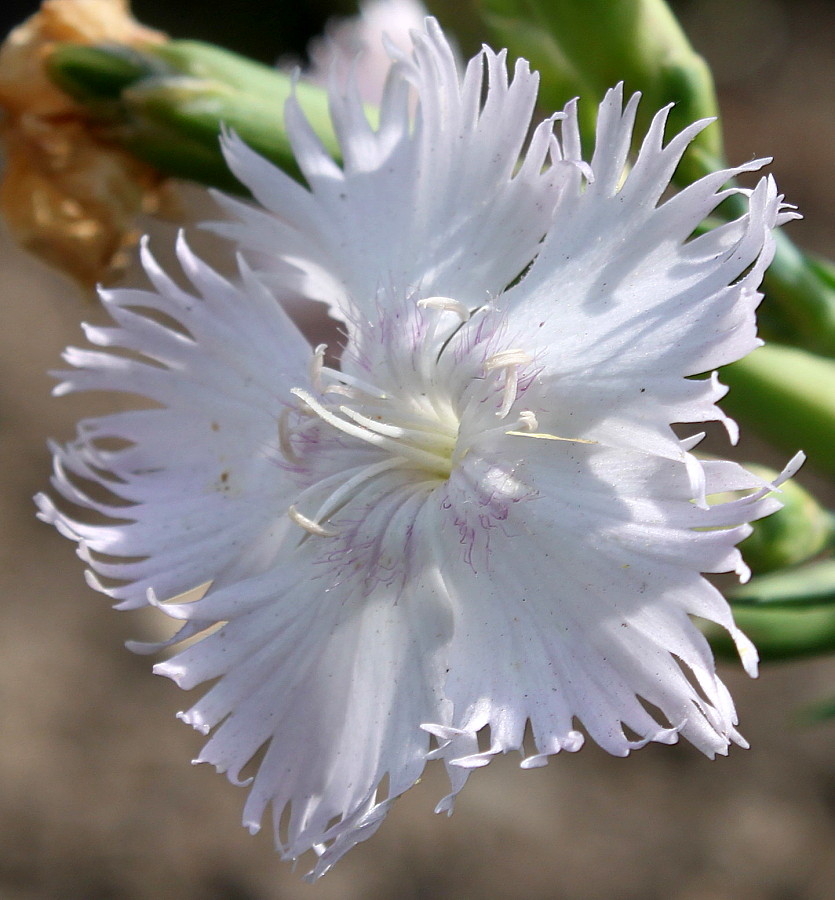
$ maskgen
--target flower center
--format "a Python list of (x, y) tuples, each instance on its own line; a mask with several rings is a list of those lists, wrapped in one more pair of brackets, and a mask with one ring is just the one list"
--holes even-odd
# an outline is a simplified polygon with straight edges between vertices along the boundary
[[(391, 459), (399, 464), (411, 464), (445, 479), (450, 475), (458, 433), (458, 423), (453, 415), (428, 417), (409, 415), (407, 410), (398, 409), (396, 401), (392, 402), (385, 395), (379, 396), (378, 402), (360, 401), (352, 406), (345, 403), (322, 403), (305, 390), (294, 388), (291, 392), (301, 400), (307, 409), (338, 430), (391, 454)], [(325, 388), (324, 394), (334, 391)], [(344, 395), (344, 390), (336, 392)]]
[[(436, 397), (429, 391), (405, 399), (391, 395), (371, 384), (323, 365), (324, 345), (315, 350), (311, 376), (319, 397), (299, 387), (290, 391), (300, 401), (298, 411), (327, 425), (353, 439), (381, 451), (372, 462), (344, 469), (318, 480), (303, 492), (288, 511), (290, 518), (310, 533), (320, 536), (333, 536), (339, 532), (324, 523), (349, 502), (369, 481), (395, 469), (411, 470), (419, 483), (447, 480), (452, 472), (459, 436), (459, 420), (451, 404)], [(282, 450), (290, 462), (301, 462), (294, 452), (286, 414), (279, 423), (279, 437)], [(326, 497), (312, 517), (300, 511), (309, 501), (325, 493)]]
[[(298, 406), (282, 415), (279, 425), (280, 446), (288, 462), (302, 470), (307, 485), (287, 512), (293, 521), (314, 536), (329, 537), (340, 533), (330, 522), (346, 506), (362, 494), (368, 500), (370, 482), (384, 494), (391, 491), (430, 491), (447, 480), (475, 447), (488, 445), (500, 435), (525, 436), (565, 440), (554, 435), (538, 433), (537, 416), (530, 410), (519, 410), (513, 418), (508, 416), (526, 385), (519, 376), (534, 360), (524, 349), (513, 347), (486, 354), (484, 340), (495, 331), (481, 325), (471, 335), (461, 339), (460, 328), (474, 315), (462, 304), (449, 298), (431, 297), (416, 302), (416, 316), (405, 329), (414, 343), (405, 360), (396, 361), (392, 369), (387, 358), (381, 365), (384, 382), (395, 386), (387, 391), (361, 377), (327, 367), (324, 362), (325, 344), (315, 348), (310, 369), (310, 389), (292, 388)], [(441, 320), (452, 315), (460, 320), (457, 327)], [(296, 420), (291, 433), (289, 425), (291, 415)], [(294, 449), (305, 448), (301, 459)], [(486, 307), (479, 311), (483, 317), (490, 312)]]

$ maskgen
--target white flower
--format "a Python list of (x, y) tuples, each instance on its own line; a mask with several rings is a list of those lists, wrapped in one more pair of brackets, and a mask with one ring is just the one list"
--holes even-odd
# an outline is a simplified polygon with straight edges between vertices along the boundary
[[(177, 286), (143, 253), (153, 289), (102, 293), (117, 327), (85, 329), (98, 350), (67, 350), (70, 371), (57, 391), (118, 390), (151, 399), (152, 407), (82, 421), (76, 441), (55, 451), (54, 487), (67, 501), (107, 518), (89, 521), (40, 498), (41, 515), (78, 542), (93, 584), (131, 609), (151, 602), (185, 624), (175, 641), (204, 636), (156, 669), (186, 688), (218, 680), (181, 718), (211, 737), (200, 755), (234, 780), (261, 746), (267, 749), (251, 784), (243, 821), (254, 831), (272, 804), (277, 845), (288, 858), (316, 850), (315, 876), (377, 829), (392, 801), (416, 782), (428, 757), (445, 760), (453, 789), (437, 808), (449, 811), (470, 770), (511, 749), (524, 752), (523, 768), (543, 765), (551, 754), (581, 747), (584, 732), (613, 755), (683, 735), (709, 757), (742, 743), (733, 704), (691, 615), (717, 622), (733, 634), (748, 673), (756, 674), (756, 651), (734, 626), (728, 604), (700, 572), (746, 571), (736, 547), (754, 520), (779, 506), (761, 480), (731, 461), (699, 461), (689, 453), (700, 437), (678, 438), (670, 424), (726, 419), (716, 405), (725, 390), (709, 372), (753, 350), (759, 282), (773, 252), (772, 229), (789, 218), (770, 178), (750, 190), (747, 215), (695, 238), (694, 230), (725, 196), (728, 177), (760, 168), (762, 161), (717, 173), (662, 201), (676, 163), (704, 121), (661, 145), (666, 111), (658, 113), (631, 169), (626, 165), (637, 101), (612, 90), (601, 104), (594, 155), (583, 163), (574, 104), (537, 128), (519, 165), (538, 82), (521, 61), (508, 85), (504, 56), (485, 49), (459, 78), (449, 46), (431, 19), (409, 58), (394, 63), (377, 130), (370, 129), (354, 91), (331, 99), (345, 163), (329, 158), (291, 100), (286, 118), (309, 188), (300, 186), (230, 136), (224, 142), (230, 166), (266, 209), (226, 201), (240, 221), (219, 227), (270, 268), (257, 274), (242, 263), (239, 284), (229, 284), (179, 244), (189, 290)], [(308, 346), (266, 286), (277, 293), (327, 301), (345, 324), (347, 340), (338, 370)], [(709, 507), (707, 494), (746, 489), (743, 499)], [(175, 596), (209, 581), (204, 598), (186, 603)], [(417, 114), (409, 114), (409, 84), (418, 94)], [(522, 749), (528, 722), (534, 744)]]

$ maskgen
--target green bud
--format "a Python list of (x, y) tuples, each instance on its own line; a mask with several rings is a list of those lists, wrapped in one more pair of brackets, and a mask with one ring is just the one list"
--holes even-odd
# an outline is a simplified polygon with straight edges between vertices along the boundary
[[(175, 40), (148, 49), (149, 53), (167, 66), (170, 71), (200, 79), (219, 82), (253, 97), (257, 96), (272, 101), (279, 95), (289, 96), (290, 80), (286, 73), (218, 46), (194, 40)], [(320, 90), (314, 92), (323, 103), (324, 95)]]
[(747, 426), (752, 428), (777, 447), (792, 455), (799, 449), (806, 452), (808, 466), (828, 475), (835, 475), (835, 361), (800, 350), (771, 343), (758, 349), (743, 359), (721, 370), (720, 379), (731, 388), (722, 403), (724, 409)]
[[(728, 599), (732, 602), (735, 622), (757, 647), (763, 662), (808, 657), (835, 650), (835, 559), (757, 577), (730, 592)], [(710, 622), (703, 627), (717, 655), (726, 658), (736, 658), (736, 650), (733, 642), (724, 630)]]
[(338, 156), (338, 145), (329, 118), (326, 91), (312, 85), (294, 84), (291, 76), (218, 47), (195, 41), (174, 41), (137, 50), (120, 46), (81, 47), (65, 44), (54, 49), (47, 70), (56, 85), (82, 103), (109, 129), (109, 136), (164, 173), (235, 191), (244, 190), (230, 173), (220, 151), (219, 138), (223, 126), (235, 131), (249, 146), (296, 177), (300, 177), (284, 123), (284, 104), (294, 90), (300, 106), (329, 151)]
[[(835, 602), (824, 605), (799, 607), (795, 609), (764, 607), (744, 607), (734, 606), (734, 617), (738, 626), (755, 644), (763, 662), (803, 658), (835, 651)], [(737, 651), (730, 637), (717, 626), (710, 625), (705, 629), (712, 646), (718, 656), (728, 659), (737, 659)]]
[(764, 278), (764, 288), (768, 301), (764, 306), (764, 332), (778, 339), (829, 357), (835, 357), (835, 266), (829, 261), (812, 257), (796, 247), (782, 232), (778, 232), (775, 257)]
[[(732, 604), (736, 623), (755, 644), (763, 662), (811, 656), (835, 650), (835, 561), (831, 559), (753, 578), (748, 584), (737, 587), (727, 596)], [(704, 629), (718, 655), (728, 658), (736, 657), (735, 645), (725, 631), (709, 622)]]
[(754, 577), (748, 583), (735, 587), (727, 596), (736, 608), (773, 609), (780, 608), (794, 610), (835, 604), (835, 560), (827, 559), (806, 565)]
[[(219, 149), (219, 134), (224, 126), (238, 133), (248, 145), (295, 176), (300, 177), (283, 123), (283, 101), (289, 93), (289, 82), (284, 96), (271, 103), (255, 95), (244, 94), (219, 82), (184, 76), (145, 80), (123, 92), (122, 102), (132, 124), (128, 142), (133, 149), (143, 146), (155, 156), (155, 164), (169, 173), (205, 182), (205, 174), (191, 168), (187, 155), (182, 158), (185, 168), (181, 168), (180, 159), (170, 157), (171, 146), (159, 140), (164, 133), (175, 137), (174, 147), (184, 144), (214, 155), (225, 169)], [(216, 176), (212, 173), (210, 183), (216, 184)]]
[[(757, 574), (800, 564), (817, 555), (832, 543), (835, 538), (835, 520), (829, 512), (820, 506), (816, 500), (808, 491), (792, 480), (781, 484), (779, 498), (784, 508), (769, 516), (754, 523), (754, 532), (739, 545), (747, 564)], [(767, 481), (773, 481), (779, 473), (761, 466), (748, 464), (747, 468)]]
[(60, 44), (54, 49), (46, 61), (46, 71), (51, 81), (58, 87), (78, 102), (87, 105), (94, 105), (118, 100), (123, 90), (138, 81), (164, 71), (152, 58), (129, 47), (121, 45), (103, 46), (91, 46), (75, 44)]

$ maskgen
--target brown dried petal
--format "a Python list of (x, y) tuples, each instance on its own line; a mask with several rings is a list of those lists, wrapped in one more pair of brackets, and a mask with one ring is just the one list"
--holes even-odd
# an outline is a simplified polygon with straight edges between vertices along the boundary
[(48, 78), (43, 65), (56, 42), (90, 44), (107, 41), (131, 45), (163, 42), (166, 36), (141, 25), (130, 16), (127, 0), (44, 0), (41, 10), (13, 31), (0, 48), (0, 105), (5, 108), (6, 171), (0, 190), (0, 208), (19, 244), (88, 286), (112, 276), (124, 265), (125, 251), (139, 236), (134, 222), (139, 212), (157, 210), (163, 177), (107, 139), (85, 109), (58, 90)]
[(47, 123), (32, 118), (27, 124), (7, 136), (7, 171), (0, 190), (0, 207), (14, 236), (21, 245), (72, 276), (87, 287), (112, 276), (124, 265), (124, 251), (139, 238), (134, 221), (141, 211), (155, 211), (161, 178), (152, 168), (138, 161), (121, 149), (101, 142), (80, 122)]

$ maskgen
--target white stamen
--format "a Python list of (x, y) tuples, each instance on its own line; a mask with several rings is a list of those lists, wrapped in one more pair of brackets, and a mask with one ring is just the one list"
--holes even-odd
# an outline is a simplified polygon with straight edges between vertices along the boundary
[(404, 437), (406, 433), (404, 429), (398, 426), (388, 424), (381, 421), (370, 418), (344, 405), (340, 405), (339, 410), (342, 414), (359, 424), (378, 434), (393, 438), (400, 439)]
[(344, 396), (354, 400), (358, 400), (361, 399), (361, 393), (354, 388), (348, 386), (343, 384), (337, 384), (333, 385), (329, 385), (320, 392), (324, 395), (333, 394)]
[(317, 524), (335, 514), (353, 494), (355, 494), (360, 485), (374, 477), (387, 471), (401, 466), (406, 460), (402, 457), (394, 456), (372, 465), (366, 467), (349, 479), (330, 495), (317, 512), (313, 520)]
[[(301, 505), (306, 505), (309, 498), (317, 496), (321, 496), (324, 491), (335, 490), (349, 478), (368, 468), (365, 464), (348, 468), (347, 470), (337, 472), (317, 482), (315, 482), (303, 490), (296, 499), (294, 505), (297, 510)], [(315, 521), (320, 517), (316, 516), (311, 520)]]
[(521, 349), (515, 348), (494, 354), (487, 359), (484, 364), (484, 369), (488, 372), (498, 369), (503, 369), (505, 373), (505, 382), (501, 404), (495, 415), (500, 418), (505, 418), (508, 414), (516, 399), (518, 387), (518, 367), (532, 361), (532, 357)]
[[(429, 468), (434, 471), (449, 471), (449, 457), (445, 452), (434, 453), (406, 444), (402, 444), (379, 432), (340, 418), (321, 404), (307, 392), (294, 387), (291, 392), (302, 400), (305, 404), (325, 421), (343, 432), (380, 448)], [(354, 417), (360, 415), (352, 412)], [(443, 452), (447, 449), (444, 445)]]
[(294, 505), (291, 505), (287, 511), (289, 517), (297, 524), (313, 535), (324, 537), (334, 536), (338, 534), (338, 531), (324, 527), (299, 512)]
[[(458, 431), (457, 420), (453, 419), (448, 416), (446, 420), (439, 418), (435, 420), (423, 417), (413, 417), (400, 414), (393, 423), (404, 430), (404, 434), (419, 440), (423, 439), (430, 440), (437, 445), (440, 440), (455, 441)], [(381, 422), (381, 418), (376, 418), (371, 421)], [(432, 411), (437, 412), (433, 404)]]
[(456, 438), (456, 432), (440, 427), (427, 427), (428, 423), (417, 423), (418, 427), (408, 428), (405, 424), (391, 424), (382, 422), (380, 418), (370, 418), (346, 406), (340, 406), (339, 411), (352, 420), (376, 433), (399, 440), (407, 440), (412, 444), (422, 445), (443, 455), (446, 450), (451, 454)]
[(470, 311), (465, 304), (452, 298), (440, 297), (422, 298), (416, 302), (419, 308), (427, 308), (453, 312), (458, 315), (462, 322), (467, 322), (471, 315)]
[(294, 451), (291, 444), (288, 420), (291, 410), (286, 408), (281, 411), (278, 421), (278, 433), (280, 449), (286, 458), (291, 462), (300, 464), (301, 460)]
[[(402, 465), (406, 460), (401, 457), (390, 457), (382, 461), (368, 466), (361, 467), (347, 481), (343, 481), (347, 472), (339, 473), (338, 478), (341, 483), (328, 497), (313, 517), (309, 517), (298, 511), (297, 503), (288, 508), (289, 517), (307, 531), (317, 536), (325, 537), (338, 535), (338, 530), (322, 525), (323, 521), (338, 511), (351, 497), (363, 483), (384, 472)], [(310, 487), (301, 494), (296, 503), (305, 499), (308, 494), (314, 491), (320, 492), (322, 487), (328, 486), (338, 479), (333, 476)]]
[[(388, 399), (388, 395), (375, 386), (368, 383), (352, 375), (324, 366), (321, 370), (321, 374), (331, 378), (339, 384), (349, 386), (354, 388), (359, 392), (371, 398), (381, 400)], [(325, 392), (331, 389), (326, 388)]]
[(309, 372), (311, 381), (316, 390), (321, 391), (321, 381), (324, 365), (324, 358), (327, 347), (327, 344), (318, 344), (314, 350)]
[(495, 416), (503, 419), (507, 416), (517, 396), (518, 382), (518, 367), (514, 365), (505, 368), (505, 381), (501, 405)]

